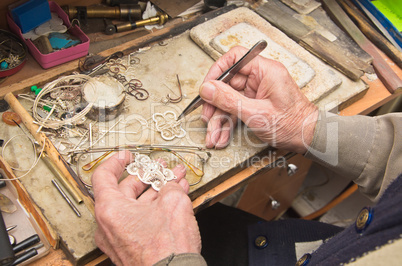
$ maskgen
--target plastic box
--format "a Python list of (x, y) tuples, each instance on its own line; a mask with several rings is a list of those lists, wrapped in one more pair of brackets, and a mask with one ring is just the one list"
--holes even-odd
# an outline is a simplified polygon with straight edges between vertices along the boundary
[(47, 54), (42, 54), (32, 42), (30, 39), (25, 39), (23, 38), (21, 30), (13, 20), (8, 12), (7, 17), (8, 24), (12, 32), (13, 32), (25, 42), (29, 50), (32, 55), (41, 66), (45, 69), (79, 58), (87, 55), (89, 48), (90, 40), (78, 26), (71, 27), (69, 19), (67, 15), (56, 2), (49, 1), (50, 11), (58, 14), (58, 16), (62, 19), (65, 26), (69, 29), (68, 32), (73, 35), (77, 37), (81, 40), (81, 43), (75, 46), (66, 49), (55, 51), (51, 53)]
[(11, 10), (12, 17), (15, 22), (20, 28), (23, 34), (31, 30), (47, 21), (51, 20), (51, 13), (50, 9), (49, 4), (46, 0), (29, 0), (29, 1), (20, 5), (16, 7)]

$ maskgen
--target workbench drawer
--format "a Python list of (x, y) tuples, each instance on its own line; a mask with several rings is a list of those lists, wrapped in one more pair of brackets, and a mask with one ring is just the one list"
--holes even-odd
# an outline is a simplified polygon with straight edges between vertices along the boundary
[(293, 164), (298, 167), (298, 171), (293, 175), (288, 175), (286, 167), (278, 167), (261, 172), (255, 180), (248, 184), (241, 197), (237, 205), (238, 208), (270, 221), (288, 209), (295, 197), (307, 174), (312, 162), (301, 155), (296, 155), (287, 161), (288, 164)]

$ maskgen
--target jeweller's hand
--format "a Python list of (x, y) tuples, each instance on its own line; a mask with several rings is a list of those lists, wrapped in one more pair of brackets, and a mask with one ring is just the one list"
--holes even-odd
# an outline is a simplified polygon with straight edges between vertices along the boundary
[(191, 253), (200, 253), (201, 247), (201, 240), (198, 226), (193, 211), (191, 201), (187, 195), (189, 188), (188, 182), (184, 179), (185, 169), (183, 165), (176, 166), (173, 171), (177, 178), (174, 182), (169, 182), (158, 192), (152, 189), (144, 190), (148, 187), (135, 176), (130, 175), (118, 184), (118, 182), (126, 167), (132, 160), (132, 154), (127, 151), (121, 151), (110, 158), (98, 167), (92, 177), (92, 181), (95, 197), (95, 215), (98, 226), (95, 236), (96, 245), (110, 257), (113, 262), (118, 265), (151, 265), (172, 254)]
[(222, 72), (235, 62), (246, 52), (246, 48), (238, 46), (232, 49), (217, 60), (208, 72), (200, 89), (200, 95), (206, 102), (203, 107), (203, 120), (208, 122), (206, 141), (206, 146), (210, 148), (214, 147), (218, 149), (226, 147), (229, 143), (231, 134), (239, 118), (263, 141), (273, 146), (287, 150), (302, 153), (306, 152), (306, 146), (311, 143), (318, 114), (317, 109), (304, 95), (293, 80), (287, 70), (281, 63), (258, 56), (241, 69), (231, 80), (228, 84), (215, 80)]

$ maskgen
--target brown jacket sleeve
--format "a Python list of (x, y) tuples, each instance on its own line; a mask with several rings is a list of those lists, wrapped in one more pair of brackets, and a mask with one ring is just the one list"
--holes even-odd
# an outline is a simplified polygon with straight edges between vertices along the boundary
[(402, 171), (402, 113), (394, 113), (376, 117), (360, 116), (339, 116), (327, 112), (321, 111), (315, 130), (313, 141), (308, 150), (305, 156), (354, 181), (359, 187), (360, 191), (368, 196), (371, 200), (377, 200), (382, 194), (387, 187)]

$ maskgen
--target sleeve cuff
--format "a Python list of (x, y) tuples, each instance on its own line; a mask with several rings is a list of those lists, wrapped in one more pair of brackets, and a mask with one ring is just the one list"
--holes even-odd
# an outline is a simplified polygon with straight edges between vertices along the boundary
[[(339, 174), (352, 180), (361, 187), (361, 191), (371, 198), (377, 197), (381, 185), (383, 172), (373, 173), (367, 173), (366, 168), (369, 163), (374, 163), (385, 168), (386, 163), (382, 164), (383, 158), (376, 158), (376, 162), (371, 162), (373, 156), (382, 156), (378, 154), (373, 155), (376, 139), (379, 129), (376, 125), (376, 121), (374, 118), (365, 116), (339, 116), (328, 112), (320, 111), (314, 134), (313, 140), (304, 157), (311, 159), (323, 165)], [(390, 152), (384, 146), (382, 153)]]
[(187, 265), (196, 266), (206, 266), (207, 264), (203, 257), (200, 254), (196, 253), (184, 253), (182, 254), (172, 254), (153, 265), (156, 266), (162, 266), (166, 265), (173, 266), (183, 266)]

